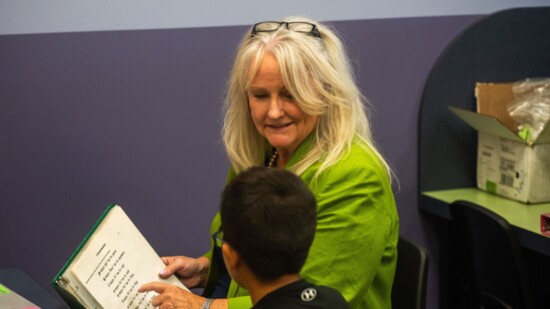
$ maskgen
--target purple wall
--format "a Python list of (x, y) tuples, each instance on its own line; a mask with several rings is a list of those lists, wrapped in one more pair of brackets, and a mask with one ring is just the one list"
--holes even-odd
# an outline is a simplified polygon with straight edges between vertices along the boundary
[[(210, 221), (217, 208), (228, 165), (219, 136), (224, 85), (235, 49), (244, 27), (122, 31), (0, 36), (0, 268), (15, 267), (23, 269), (47, 288), (50, 281), (109, 203), (121, 204), (160, 255), (182, 254), (196, 257), (208, 248), (208, 229)], [(438, 261), (436, 240), (424, 216), (417, 211), (417, 130), (419, 105), (423, 87), (431, 68), (441, 52), (457, 33), (479, 18), (479, 16), (445, 17), (348, 21), (332, 23), (343, 36), (356, 65), (358, 82), (377, 112), (373, 116), (375, 137), (398, 174), (400, 187), (396, 192), (402, 228), (401, 232), (427, 247), (431, 254), (428, 300), (428, 308), (437, 308)]]

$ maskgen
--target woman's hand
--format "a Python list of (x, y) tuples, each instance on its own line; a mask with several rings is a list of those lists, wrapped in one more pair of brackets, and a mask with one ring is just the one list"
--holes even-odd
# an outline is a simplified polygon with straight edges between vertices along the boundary
[(189, 288), (204, 287), (210, 263), (209, 259), (205, 257), (200, 257), (195, 259), (183, 256), (172, 256), (168, 257), (161, 257), (162, 261), (168, 266), (159, 273), (161, 278), (166, 278), (173, 274), (176, 275), (185, 286)]
[[(143, 293), (143, 292), (154, 291), (159, 294), (152, 298), (151, 305), (156, 308), (163, 309), (201, 309), (206, 300), (206, 298), (199, 296), (175, 286), (160, 282), (152, 282), (145, 284), (139, 288), (138, 292)], [(212, 309), (227, 309), (228, 307), (227, 299), (215, 299), (211, 304), (209, 308)]]
[(146, 284), (145, 284), (139, 288), (138, 292), (142, 293), (145, 292), (154, 291), (159, 294), (151, 299), (151, 304), (154, 308), (167, 309), (196, 308), (200, 308), (206, 299), (202, 297), (184, 290), (176, 286), (160, 282), (151, 282)]

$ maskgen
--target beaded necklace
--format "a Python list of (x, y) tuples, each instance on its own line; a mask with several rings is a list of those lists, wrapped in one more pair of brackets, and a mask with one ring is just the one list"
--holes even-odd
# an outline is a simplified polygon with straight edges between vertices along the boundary
[(278, 154), (279, 155), (277, 150), (275, 150), (267, 166), (269, 168), (276, 167), (276, 162), (278, 158)]

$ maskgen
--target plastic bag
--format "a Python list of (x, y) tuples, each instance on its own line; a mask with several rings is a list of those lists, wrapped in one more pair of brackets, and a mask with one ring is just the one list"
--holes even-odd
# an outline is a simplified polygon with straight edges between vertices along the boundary
[(515, 83), (512, 89), (516, 98), (515, 100), (507, 104), (507, 108), (510, 115), (518, 125), (518, 135), (529, 144), (533, 143), (544, 129), (550, 123), (550, 78), (541, 78), (539, 79), (528, 79)]

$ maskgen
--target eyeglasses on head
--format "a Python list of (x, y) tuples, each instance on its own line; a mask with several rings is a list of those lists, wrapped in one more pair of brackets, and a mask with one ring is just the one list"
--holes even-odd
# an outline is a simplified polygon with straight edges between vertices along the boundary
[(289, 22), (281, 21), (283, 22), (271, 21), (261, 22), (257, 23), (253, 26), (251, 34), (254, 36), (258, 33), (263, 32), (273, 32), (278, 30), (281, 26), (285, 26), (287, 30), (308, 34), (318, 38), (320, 38), (320, 33), (316, 25), (312, 23), (306, 22)]

